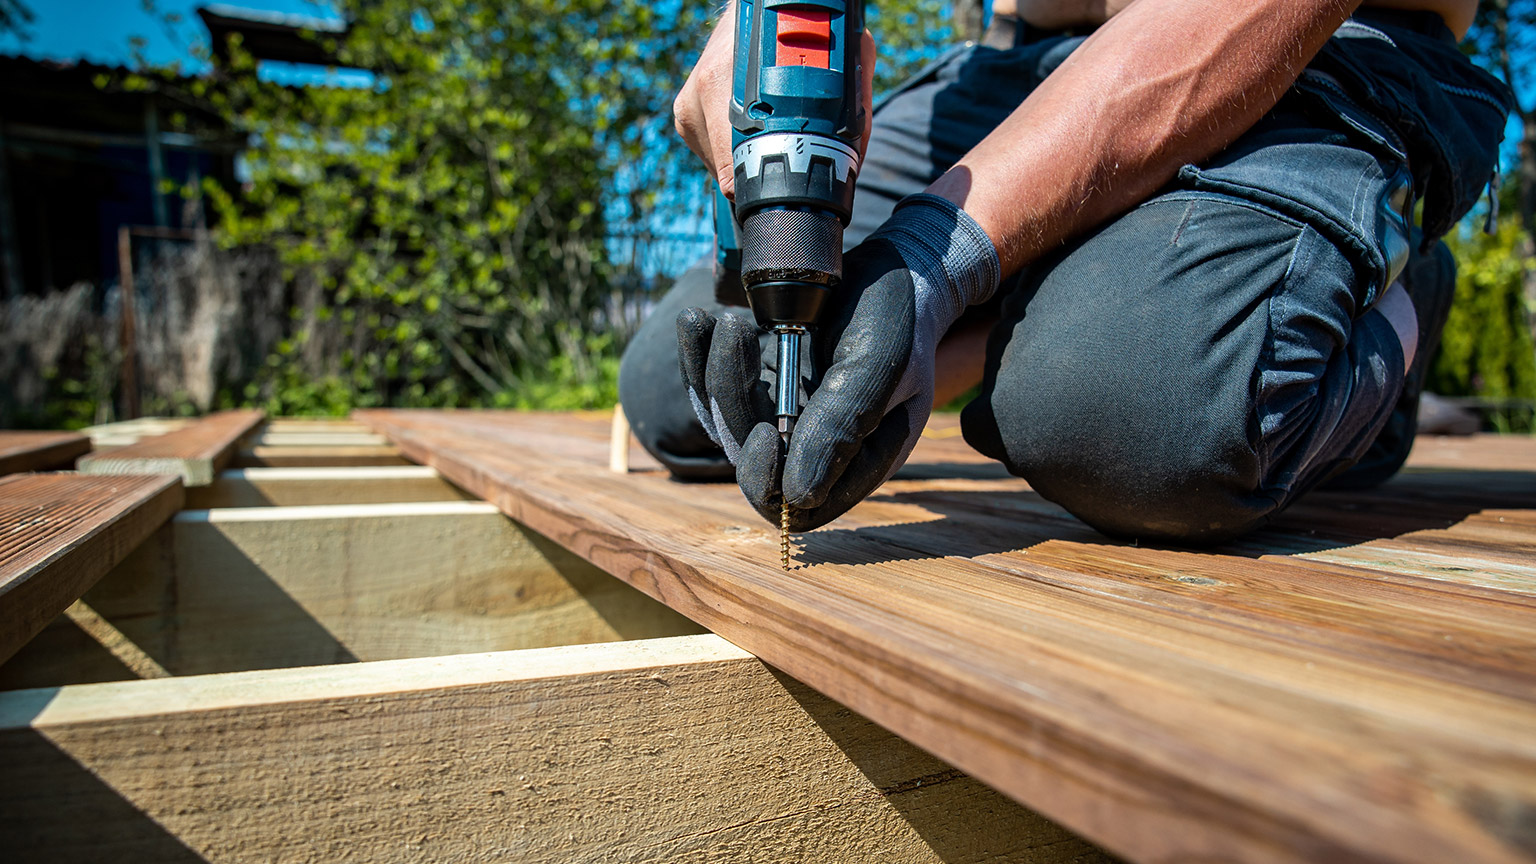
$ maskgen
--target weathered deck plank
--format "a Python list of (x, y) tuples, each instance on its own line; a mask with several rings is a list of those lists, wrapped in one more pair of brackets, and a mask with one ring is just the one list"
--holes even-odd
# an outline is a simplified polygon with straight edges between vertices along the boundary
[(1499, 440), (1499, 446), (1445, 448), (1378, 491), (1315, 496), (1259, 534), (1216, 552), (1134, 547), (1099, 536), (944, 433), (924, 440), (910, 467), (868, 501), (828, 527), (801, 537), (803, 565), (787, 575), (777, 568), (775, 535), (728, 486), (677, 485), (655, 471), (616, 475), (606, 470), (608, 424), (599, 418), (482, 413), (360, 412), (356, 417), (389, 437), (408, 456), (780, 668), (1022, 802), (1134, 860), (1495, 862), (1536, 861), (1536, 601), (1531, 549), (1536, 542), (1536, 472), (1521, 466), (1536, 465), (1536, 442)]
[(72, 467), (76, 458), (90, 452), (91, 444), (89, 437), (73, 432), (39, 431), (18, 431), (0, 430), (0, 475), (16, 473), (66, 469)]
[(0, 478), (0, 663), (7, 659), (109, 571), (180, 508), (184, 496), (178, 478), (166, 476), (89, 477), (75, 474), (23, 474)]
[(178, 474), (186, 486), (202, 486), (212, 483), (216, 473), (229, 463), (240, 441), (262, 422), (264, 415), (260, 410), (242, 409), (214, 413), (174, 431), (141, 439), (134, 443), (108, 451), (90, 454), (79, 461), (79, 469), (85, 474)]

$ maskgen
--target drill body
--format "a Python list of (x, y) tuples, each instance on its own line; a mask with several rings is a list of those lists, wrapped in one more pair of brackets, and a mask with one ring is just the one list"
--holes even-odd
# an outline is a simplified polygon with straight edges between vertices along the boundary
[(758, 324), (778, 336), (778, 373), (775, 397), (779, 432), (787, 442), (798, 416), (801, 342), (813, 330), (827, 299), (841, 282), (843, 231), (851, 215), (864, 121), (861, 96), (860, 47), (863, 30), (863, 0), (738, 0), (731, 116), (733, 132), (734, 207), (718, 196), (716, 215), (719, 262), (726, 271), (739, 268), (740, 282)]

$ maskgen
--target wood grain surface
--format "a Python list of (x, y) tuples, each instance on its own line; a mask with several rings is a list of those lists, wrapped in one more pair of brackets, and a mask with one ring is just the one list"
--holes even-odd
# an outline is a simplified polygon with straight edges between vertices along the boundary
[(78, 433), (53, 431), (16, 431), (0, 430), (0, 475), (33, 471), (45, 471), (71, 468), (76, 458), (91, 451), (91, 442), (89, 438)]
[(463, 500), (471, 496), (444, 480), (433, 469), (423, 466), (404, 466), (293, 468), (258, 468), (227, 470), (220, 473), (211, 485), (188, 490), (186, 506), (190, 509), (273, 506), (295, 506)]
[(263, 411), (254, 409), (242, 409), (214, 413), (169, 432), (142, 438), (133, 443), (107, 451), (90, 454), (80, 459), (78, 468), (85, 474), (178, 474), (186, 486), (201, 486), (213, 482), (215, 474), (229, 463), (242, 439), (249, 435), (264, 419)]
[(8, 862), (421, 862), (696, 862), (874, 864), (1103, 864), (1106, 854), (712, 635), (597, 645), (0, 693), (0, 845)]
[(800, 566), (788, 574), (777, 568), (777, 533), (748, 508), (733, 485), (676, 484), (656, 470), (607, 471), (608, 418), (474, 412), (359, 412), (355, 417), (388, 437), (410, 457), (818, 690), (1023, 803), (1135, 861), (1251, 861), (1508, 862), (1536, 860), (1536, 470), (1536, 440), (1424, 443), (1405, 473), (1370, 493), (1315, 493), (1258, 534), (1218, 551), (1138, 547), (1105, 539), (963, 445), (950, 418), (939, 417), (906, 469), (843, 519), (798, 539)]
[(178, 478), (166, 476), (91, 477), (74, 474), (22, 474), (0, 478), (0, 663), (5, 660), (74, 602), (177, 511), (184, 499)]
[[(532, 648), (702, 633), (700, 626), (553, 543), (532, 534), (483, 501), (454, 501), (191, 510), (178, 513), (83, 596), (92, 610), (169, 674), (185, 675)], [(61, 617), (0, 669), (0, 690), (135, 677), (134, 666), (100, 650), (101, 639), (80, 640), (80, 620)]]

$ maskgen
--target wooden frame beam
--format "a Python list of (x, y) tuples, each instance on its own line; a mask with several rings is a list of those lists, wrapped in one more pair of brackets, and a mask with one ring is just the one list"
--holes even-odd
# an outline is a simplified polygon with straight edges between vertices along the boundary
[(431, 860), (831, 862), (1107, 862), (1098, 850), (712, 635), (659, 640), (0, 693), (0, 846), (20, 861), (355, 859), (382, 863)]
[(471, 500), (472, 496), (443, 479), (435, 470), (423, 465), (392, 466), (233, 469), (221, 472), (212, 484), (188, 491), (187, 509), (201, 509), (276, 506), (301, 506)]
[(303, 445), (255, 446), (243, 449), (237, 454), (232, 464), (235, 468), (288, 467), (296, 468), (311, 467), (361, 467), (406, 466), (416, 464), (403, 456), (397, 448), (386, 444), (344, 446), (330, 445)]
[[(459, 500), (386, 504), (272, 507), (182, 511), (139, 547), (83, 598), (93, 610), (172, 674), (183, 675), (613, 641), (703, 632), (698, 625), (509, 519), (485, 502)], [(0, 688), (30, 687), (127, 677), (132, 673), (80, 635), (73, 621), (59, 620), (0, 671)]]
[(331, 447), (388, 446), (388, 441), (382, 436), (364, 430), (353, 432), (327, 430), (311, 431), (274, 431), (270, 426), (259, 431), (249, 443), (254, 447)]

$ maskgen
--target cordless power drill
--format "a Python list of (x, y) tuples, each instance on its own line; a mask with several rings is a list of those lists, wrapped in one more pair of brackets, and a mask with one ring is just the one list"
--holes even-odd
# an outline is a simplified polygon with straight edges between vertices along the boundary
[[(787, 445), (798, 415), (801, 346), (842, 277), (843, 230), (850, 218), (865, 118), (861, 98), (860, 50), (863, 31), (863, 0), (738, 0), (731, 116), (733, 132), (734, 209), (716, 196), (718, 264), (730, 283), (736, 273), (759, 326), (777, 335), (776, 413), (779, 432)], [(787, 504), (782, 525), (787, 545)]]
[(859, 45), (863, 29), (863, 0), (740, 0), (737, 13), (731, 117), (733, 133), (734, 208), (716, 203), (718, 258), (723, 271), (736, 273), (759, 326), (778, 335), (777, 415), (779, 432), (787, 440), (799, 415), (800, 343), (816, 323), (825, 302), (841, 281), (843, 230), (851, 215), (864, 119), (860, 97)]

